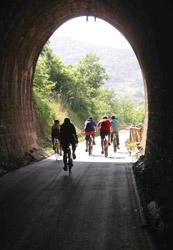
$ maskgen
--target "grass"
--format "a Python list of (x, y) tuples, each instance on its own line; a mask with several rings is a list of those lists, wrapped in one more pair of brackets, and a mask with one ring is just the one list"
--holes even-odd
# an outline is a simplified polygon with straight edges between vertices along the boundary
[[(78, 135), (79, 141), (85, 140), (84, 139), (84, 130), (83, 132), (84, 125), (84, 121), (79, 117), (77, 113), (70, 109), (66, 106), (59, 100), (58, 102), (53, 102), (49, 104), (51, 108), (56, 115), (56, 118), (59, 119), (61, 124), (63, 123), (65, 118), (67, 117), (70, 118), (71, 122), (75, 125), (76, 131)], [(55, 121), (52, 121), (52, 125), (53, 123)]]
[(130, 142), (128, 138), (125, 143), (126, 146), (128, 151), (130, 152), (134, 150), (135, 150), (136, 146), (136, 142)]
[(54, 152), (53, 148), (52, 147), (52, 141), (51, 140), (47, 140), (39, 138), (39, 143), (42, 148), (44, 148), (45, 151), (52, 155)]
[[(66, 105), (66, 106), (59, 100), (56, 97), (55, 101), (54, 99), (47, 101), (47, 109), (50, 109), (50, 114), (49, 118), (44, 116), (47, 112), (43, 112), (40, 114), (44, 117), (42, 117), (42, 123), (41, 120), (38, 120), (38, 127), (39, 145), (46, 151), (50, 154), (51, 154), (55, 153), (52, 147), (51, 134), (51, 127), (54, 123), (54, 118), (55, 118), (59, 119), (61, 124), (63, 123), (65, 118), (68, 117), (75, 126), (79, 141), (83, 141), (85, 138), (83, 129), (84, 127), (84, 122), (79, 116), (79, 115), (72, 110)], [(46, 125), (43, 121), (43, 120), (47, 120)]]

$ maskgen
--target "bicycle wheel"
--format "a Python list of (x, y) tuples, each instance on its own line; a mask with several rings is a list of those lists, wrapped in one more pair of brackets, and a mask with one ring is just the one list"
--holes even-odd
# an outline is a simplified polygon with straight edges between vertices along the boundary
[(90, 136), (89, 143), (89, 149), (88, 153), (89, 151), (89, 157), (92, 153), (93, 147), (93, 143), (91, 138)]
[(73, 166), (73, 160), (71, 154), (71, 150), (69, 147), (67, 155), (68, 159), (67, 158), (68, 166), (69, 174), (73, 173), (72, 172), (71, 170)]
[(117, 149), (117, 143), (116, 142), (117, 140), (116, 135), (114, 135), (113, 140), (113, 148), (115, 153)]
[(73, 161), (71, 157), (69, 160), (68, 166), (69, 168), (69, 174), (73, 173), (72, 172), (71, 170), (73, 165)]
[(56, 161), (60, 159), (60, 142), (56, 139), (55, 143), (54, 147), (55, 145), (55, 155)]
[(57, 147), (57, 143), (55, 141), (54, 146), (54, 151), (56, 162), (58, 159)]
[(105, 138), (104, 143), (104, 149), (105, 157), (109, 156), (108, 155), (108, 142)]

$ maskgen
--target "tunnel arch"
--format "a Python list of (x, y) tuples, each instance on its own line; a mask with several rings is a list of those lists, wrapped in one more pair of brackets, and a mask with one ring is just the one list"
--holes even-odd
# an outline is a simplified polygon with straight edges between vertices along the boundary
[[(161, 134), (164, 134), (164, 128), (163, 123), (158, 123), (158, 121), (165, 111), (165, 102), (170, 89), (168, 83), (165, 88), (165, 82), (169, 82), (168, 73), (169, 66), (166, 70), (161, 60), (165, 58), (160, 48), (166, 44), (162, 39), (159, 40), (161, 33), (157, 25), (159, 23), (162, 6), (158, 6), (157, 13), (153, 16), (152, 7), (141, 1), (132, 1), (124, 0), (120, 1), (112, 0), (107, 1), (69, 0), (64, 1), (58, 0), (30, 1), (26, 0), (24, 4), (21, 0), (16, 3), (10, 2), (10, 5), (4, 5), (2, 14), (5, 29), (2, 29), (4, 39), (1, 40), (1, 48), (0, 52), (2, 60), (0, 66), (1, 88), (0, 95), (1, 99), (0, 103), (1, 111), (0, 115), (1, 141), (1, 161), (4, 165), (8, 162), (17, 164), (26, 153), (31, 152), (38, 149), (38, 143), (35, 125), (35, 117), (32, 98), (32, 84), (35, 66), (42, 47), (57, 28), (65, 22), (70, 19), (84, 15), (92, 15), (104, 20), (112, 25), (121, 32), (131, 45), (139, 62), (143, 76), (147, 99), (146, 104), (146, 108), (148, 116), (148, 125), (146, 147), (146, 153), (147, 157), (156, 158), (159, 151), (161, 156), (165, 155), (164, 147), (166, 143), (166, 138)], [(169, 6), (165, 4), (166, 8), (169, 15)], [(162, 93), (159, 92), (162, 88)]]
[[(110, 33), (117, 34), (118, 30), (113, 26), (104, 20), (98, 17), (90, 16), (88, 19), (86, 15), (81, 17), (73, 18), (64, 23), (54, 32), (50, 38), (50, 46), (53, 50), (53, 53), (57, 53), (65, 63), (69, 64), (71, 60), (69, 60), (67, 55), (67, 62), (63, 52), (62, 55), (58, 46), (56, 46), (60, 39), (60, 44), (62, 44), (61, 36), (65, 37), (69, 37), (83, 43), (94, 44), (91, 46), (102, 46), (102, 44), (109, 47), (114, 46), (116, 48), (120, 46), (120, 48), (127, 49), (133, 54), (136, 62), (137, 62), (140, 72), (140, 76), (142, 80), (144, 96), (145, 100), (143, 104), (146, 106), (145, 124), (145, 128), (142, 143), (145, 151), (146, 136), (147, 124), (147, 100), (145, 96), (147, 92), (143, 79), (140, 66), (138, 61), (132, 48), (126, 39), (121, 39), (121, 42), (116, 40), (120, 37), (117, 35), (117, 39), (113, 39)], [(72, 45), (70, 44), (71, 40), (69, 42), (65, 40), (64, 50), (67, 50), (65, 54), (69, 53), (71, 59), (74, 55), (74, 58), (72, 64), (78, 59), (79, 61), (79, 56), (76, 57), (76, 50), (72, 51), (73, 50), (66, 49)], [(100, 59), (102, 64), (104, 65), (102, 58), (102, 54), (97, 53)], [(112, 66), (116, 73), (117, 72), (117, 68), (114, 64)], [(91, 47), (87, 53), (91, 51), (95, 53)], [(106, 38), (107, 43), (106, 45), (105, 38), (105, 34), (107, 34)], [(128, 99), (130, 95), (127, 92)], [(125, 47), (121, 44), (125, 43)], [(117, 62), (117, 58), (113, 61)], [(112, 81), (111, 81), (111, 88), (113, 83)], [(119, 96), (118, 92), (115, 94)], [(119, 46), (116, 47), (116, 43)], [(130, 63), (128, 67), (131, 67)], [(93, 29), (92, 24), (95, 28)], [(96, 37), (96, 42), (94, 41)], [(111, 45), (109, 44), (111, 40)], [(83, 55), (81, 53), (80, 57)], [(104, 43), (101, 42), (104, 40)], [(97, 29), (96, 31), (96, 27), (98, 27)], [(126, 42), (128, 45), (127, 47)], [(102, 24), (102, 30), (101, 26)], [(109, 32), (106, 31), (109, 30)], [(98, 21), (98, 26), (97, 24)], [(62, 46), (61, 49), (62, 51)]]

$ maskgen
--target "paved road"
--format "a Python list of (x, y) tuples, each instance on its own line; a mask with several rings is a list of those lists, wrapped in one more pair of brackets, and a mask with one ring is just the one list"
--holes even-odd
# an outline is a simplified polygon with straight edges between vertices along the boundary
[(61, 160), (56, 162), (54, 156), (39, 163), (35, 163), (4, 176), (0, 178), (0, 250), (116, 250), (150, 250), (151, 246), (145, 233), (140, 217), (140, 213), (134, 187), (134, 181), (131, 168), (131, 159), (128, 155), (123, 143), (127, 135), (124, 131), (121, 134), (121, 148), (115, 155), (109, 146), (109, 157), (105, 158), (100, 153), (100, 140), (98, 137), (97, 144), (94, 149), (93, 156), (89, 156), (84, 150), (85, 146), (83, 142), (78, 146), (77, 155), (71, 176), (62, 170), (63, 165)]

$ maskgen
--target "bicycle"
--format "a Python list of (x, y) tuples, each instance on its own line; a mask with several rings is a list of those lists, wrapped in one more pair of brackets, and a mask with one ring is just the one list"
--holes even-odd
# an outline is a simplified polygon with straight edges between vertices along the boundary
[(88, 149), (89, 155), (90, 156), (92, 154), (93, 150), (93, 139), (91, 135), (90, 136), (88, 143), (88, 147), (89, 151)]
[(104, 149), (103, 147), (105, 156), (106, 158), (108, 155), (108, 145), (107, 134), (104, 139)]
[(118, 151), (117, 150), (117, 139), (116, 132), (113, 132), (112, 136), (113, 148), (114, 152)]
[(64, 152), (63, 159), (64, 157), (64, 162), (67, 167), (67, 169), (69, 172), (70, 175), (72, 172), (71, 170), (73, 166), (73, 161), (71, 151), (71, 147), (69, 146)]
[(54, 150), (56, 161), (60, 159), (60, 157), (61, 147), (60, 142), (58, 138), (54, 138)]

